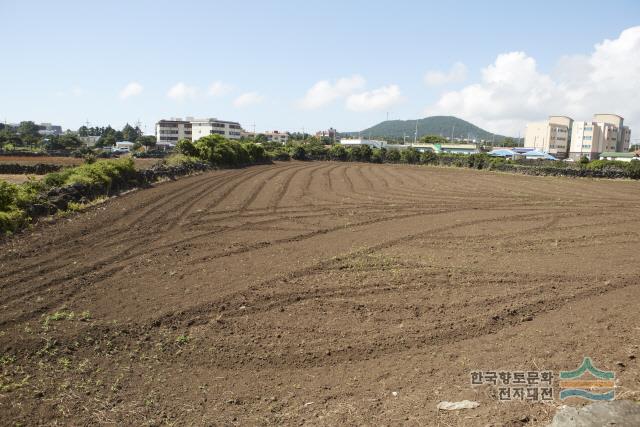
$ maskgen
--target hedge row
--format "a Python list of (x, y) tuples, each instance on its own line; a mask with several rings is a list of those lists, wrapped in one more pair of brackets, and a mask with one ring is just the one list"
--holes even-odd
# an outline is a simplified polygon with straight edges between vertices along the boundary
[(194, 157), (220, 167), (232, 167), (245, 166), (258, 163), (265, 163), (270, 161), (270, 157), (262, 145), (249, 142), (241, 142), (228, 140), (219, 135), (210, 135), (193, 142), (186, 140), (180, 140), (176, 146), (176, 151), (183, 155)]
[(113, 195), (128, 189), (147, 185), (162, 179), (171, 179), (197, 171), (210, 169), (211, 165), (194, 158), (177, 155), (151, 168), (143, 170), (136, 170), (132, 159), (105, 160), (79, 166), (48, 174), (40, 181), (31, 181), (18, 185), (0, 180), (0, 233), (5, 234), (14, 232), (26, 226), (31, 220), (41, 216), (67, 210), (72, 203), (87, 203), (98, 197)]
[(410, 147), (401, 151), (373, 148), (366, 146), (347, 147), (342, 145), (333, 145), (329, 149), (311, 144), (295, 144), (287, 147), (293, 158), (304, 160), (320, 160), (351, 161), (381, 163), (396, 163), (417, 164), (485, 169), (539, 176), (554, 176), (640, 179), (640, 161), (625, 162), (602, 160), (596, 160), (584, 163), (580, 162), (575, 163), (558, 161), (530, 160), (519, 160), (515, 161), (492, 157), (485, 153), (467, 155), (446, 153), (420, 152)]

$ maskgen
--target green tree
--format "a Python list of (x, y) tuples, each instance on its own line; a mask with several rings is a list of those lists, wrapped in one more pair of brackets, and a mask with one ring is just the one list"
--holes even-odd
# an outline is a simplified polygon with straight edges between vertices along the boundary
[(407, 163), (411, 164), (418, 163), (418, 162), (420, 158), (420, 153), (414, 148), (412, 146), (401, 151), (401, 160), (403, 163)]
[(182, 139), (177, 142), (175, 150), (178, 152), (187, 156), (196, 157), (199, 155), (199, 151), (191, 140)]
[(291, 157), (296, 160), (307, 160), (307, 153), (303, 145), (299, 144), (297, 144), (292, 148), (291, 153)]
[(425, 164), (429, 164), (436, 163), (437, 161), (437, 154), (431, 151), (425, 151), (421, 153), (420, 154), (420, 162)]
[(435, 135), (425, 135), (419, 140), (423, 143), (428, 144), (444, 144), (449, 143), (447, 139), (441, 136)]
[(136, 140), (136, 142), (140, 143), (147, 150), (151, 149), (155, 147), (157, 142), (155, 136), (148, 135), (146, 136), (139, 136)]
[(366, 145), (360, 145), (352, 148), (351, 153), (351, 160), (358, 161), (369, 162), (372, 154), (372, 150), (370, 146)]
[(332, 160), (346, 161), (348, 153), (346, 149), (343, 145), (337, 144), (332, 146), (331, 147), (328, 152), (329, 158)]
[(386, 160), (393, 163), (400, 161), (401, 157), (400, 153), (398, 150), (392, 149), (394, 150), (389, 150), (386, 155)]
[(24, 121), (19, 124), (17, 131), (23, 138), (28, 137), (32, 137), (37, 138), (40, 136), (39, 133), (40, 127), (32, 121)]
[(263, 144), (268, 142), (266, 135), (262, 134), (257, 134), (254, 138), (254, 142), (257, 143)]
[(386, 149), (384, 148), (374, 148), (372, 151), (371, 160), (372, 162), (377, 163), (383, 163), (385, 160), (386, 153)]
[(138, 127), (134, 128), (128, 123), (126, 123), (121, 132), (123, 141), (124, 140), (133, 142), (137, 141), (138, 138), (142, 136), (142, 133)]

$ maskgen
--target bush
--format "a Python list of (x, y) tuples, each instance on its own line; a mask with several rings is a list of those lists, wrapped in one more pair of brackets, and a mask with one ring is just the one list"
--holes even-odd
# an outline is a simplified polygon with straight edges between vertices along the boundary
[(292, 147), (291, 156), (293, 159), (298, 160), (308, 160), (307, 153), (304, 146), (300, 145), (296, 145)]
[(412, 146), (401, 151), (401, 161), (404, 163), (413, 164), (418, 162), (420, 158), (420, 153), (414, 148)]
[(175, 149), (176, 153), (182, 154), (186, 156), (194, 157), (198, 156), (199, 152), (191, 140), (182, 139), (177, 142)]
[(372, 148), (367, 145), (360, 145), (351, 149), (351, 153), (350, 160), (357, 161), (369, 162), (371, 160), (372, 152)]
[(339, 144), (338, 144), (331, 146), (331, 147), (328, 151), (328, 153), (329, 159), (334, 160), (343, 161), (347, 160), (348, 156), (348, 153), (345, 147)]
[(438, 162), (438, 158), (437, 154), (431, 151), (425, 151), (421, 153), (420, 154), (420, 163), (427, 164), (435, 164)]
[(163, 163), (169, 166), (176, 166), (191, 165), (196, 163), (201, 160), (196, 157), (189, 156), (182, 154), (173, 154), (164, 159)]
[(389, 150), (386, 155), (386, 160), (389, 162), (393, 163), (398, 162), (401, 160), (401, 156), (399, 151), (394, 149), (393, 150)]
[(291, 157), (289, 153), (282, 148), (279, 148), (278, 150), (271, 152), (268, 153), (269, 157), (274, 160), (283, 161), (287, 161), (291, 160)]
[(371, 162), (376, 163), (383, 163), (385, 160), (386, 153), (386, 149), (382, 148), (375, 148), (372, 150), (371, 161)]
[(121, 183), (125, 182), (135, 174), (135, 167), (132, 158), (123, 158), (116, 160), (102, 160), (91, 164), (87, 164), (46, 175), (43, 180), (43, 184), (47, 187), (59, 187), (76, 183), (91, 185), (101, 185), (109, 189), (115, 183)]
[(253, 143), (244, 143), (243, 146), (248, 153), (249, 154), (250, 162), (255, 163), (261, 163), (269, 160), (269, 157), (266, 152), (265, 148), (261, 145)]

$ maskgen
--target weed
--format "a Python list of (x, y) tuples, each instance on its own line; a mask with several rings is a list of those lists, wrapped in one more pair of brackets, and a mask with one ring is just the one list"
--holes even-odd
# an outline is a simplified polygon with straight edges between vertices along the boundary
[(55, 312), (44, 317), (43, 326), (47, 327), (51, 321), (72, 320), (74, 319), (75, 315), (73, 311), (60, 310), (60, 311)]
[(58, 359), (58, 363), (62, 366), (64, 370), (68, 370), (71, 366), (71, 360), (66, 357), (62, 357)]
[(0, 365), (6, 366), (14, 363), (16, 359), (15, 356), (7, 355), (4, 355), (0, 356)]
[(190, 336), (188, 335), (181, 335), (177, 337), (175, 341), (180, 345), (182, 345), (188, 343), (190, 340)]
[(17, 382), (13, 381), (5, 376), (0, 376), (0, 392), (10, 392), (26, 385), (30, 377), (27, 374), (21, 381)]

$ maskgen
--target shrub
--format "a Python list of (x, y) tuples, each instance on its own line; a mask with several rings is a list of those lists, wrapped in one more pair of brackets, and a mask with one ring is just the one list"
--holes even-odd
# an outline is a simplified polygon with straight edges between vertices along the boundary
[(347, 160), (348, 154), (348, 153), (345, 147), (339, 144), (338, 144), (331, 146), (331, 147), (328, 151), (328, 155), (331, 160), (336, 160), (343, 161)]
[(189, 156), (182, 154), (177, 153), (171, 155), (164, 159), (163, 163), (169, 166), (176, 166), (189, 165), (197, 163), (200, 160), (196, 157)]
[(404, 163), (413, 164), (418, 162), (420, 158), (420, 153), (414, 148), (412, 146), (401, 151), (401, 161)]
[(283, 161), (289, 161), (291, 158), (290, 154), (282, 148), (278, 148), (280, 149), (268, 153), (269, 157), (274, 160)]
[(382, 148), (381, 149), (377, 148), (372, 149), (371, 162), (377, 163), (381, 163), (385, 161), (386, 149)]
[(249, 154), (250, 162), (255, 163), (259, 163), (264, 162), (269, 160), (269, 157), (266, 152), (265, 148), (261, 145), (253, 143), (244, 143), (242, 145)]
[(186, 156), (195, 157), (199, 154), (198, 150), (195, 146), (191, 140), (182, 139), (177, 142), (175, 149), (177, 153), (182, 154)]
[(386, 161), (394, 163), (400, 161), (401, 157), (400, 153), (398, 150), (392, 149), (394, 150), (389, 150), (386, 155)]
[(371, 160), (372, 152), (372, 148), (367, 145), (360, 145), (351, 149), (351, 160), (358, 161), (368, 162)]
[(291, 156), (293, 159), (298, 160), (308, 160), (307, 153), (304, 146), (300, 145), (296, 145), (292, 147)]
[(4, 211), (8, 210), (15, 205), (18, 193), (18, 186), (14, 185), (0, 179), (0, 211)]
[(437, 163), (438, 159), (438, 158), (437, 154), (431, 151), (425, 151), (421, 153), (420, 154), (420, 162), (424, 164), (433, 164)]

